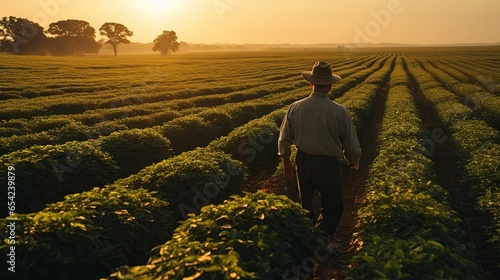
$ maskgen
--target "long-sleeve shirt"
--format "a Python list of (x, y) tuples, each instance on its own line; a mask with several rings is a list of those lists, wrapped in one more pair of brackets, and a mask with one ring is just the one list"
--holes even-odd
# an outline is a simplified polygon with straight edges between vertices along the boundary
[(317, 92), (313, 92), (310, 96), (291, 104), (282, 122), (280, 129), (280, 134), (278, 142), (278, 153), (281, 158), (289, 158), (291, 153), (290, 145), (294, 144), (300, 151), (311, 154), (316, 155), (336, 156), (337, 157), (344, 155), (350, 164), (357, 165), (361, 155), (361, 150), (352, 119), (347, 109), (341, 105), (328, 99), (327, 93)]

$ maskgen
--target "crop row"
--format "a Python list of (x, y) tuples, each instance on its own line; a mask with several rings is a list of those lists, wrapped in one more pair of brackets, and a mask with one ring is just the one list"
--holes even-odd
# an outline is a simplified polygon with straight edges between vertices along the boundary
[[(116, 171), (113, 177), (107, 172), (113, 167), (113, 162), (102, 153), (98, 152), (99, 148), (95, 146), (96, 141), (90, 140), (86, 144), (72, 143), (72, 144), (37, 146), (2, 156), (3, 165), (8, 164), (18, 166), (19, 173), (23, 176), (18, 176), (19, 183), (26, 187), (27, 191), (22, 193), (19, 198), (25, 206), (36, 209), (48, 201), (43, 197), (49, 196), (61, 198), (65, 194), (77, 192), (90, 187), (97, 182), (82, 180), (67, 180), (67, 178), (79, 178), (79, 173), (95, 172), (91, 178), (98, 178), (102, 186), (102, 179), (111, 182), (116, 178)], [(215, 138), (229, 132), (234, 126), (238, 126), (277, 107), (280, 102), (286, 103), (294, 99), (294, 94), (289, 93), (280, 100), (273, 100), (257, 102), (243, 102), (235, 107), (225, 106), (225, 110), (217, 109), (208, 110), (195, 115), (178, 118), (155, 129), (163, 134), (170, 142), (176, 153), (178, 153), (192, 149), (197, 146), (203, 146)], [(144, 163), (143, 167), (157, 161), (159, 155), (163, 155), (169, 148), (156, 146), (142, 139), (130, 138), (127, 142), (128, 132), (118, 132), (114, 135), (101, 137), (98, 143), (103, 141), (108, 142), (110, 147), (116, 146), (113, 158), (121, 167), (131, 162)], [(86, 160), (84, 165), (83, 160), (93, 154), (98, 154), (102, 160)], [(127, 151), (134, 148), (138, 151), (131, 158), (132, 152)], [(126, 170), (122, 170), (121, 175), (131, 174)], [(39, 203), (30, 203), (36, 198)], [(150, 149), (157, 149), (156, 155)], [(142, 157), (142, 161), (135, 159)], [(123, 136), (117, 138), (116, 134)], [(50, 187), (51, 191), (44, 189)], [(50, 150), (60, 151), (55, 153)], [(134, 130), (138, 133), (142, 130)]]
[[(134, 106), (103, 110), (96, 110), (89, 114), (55, 116), (46, 118), (38, 118), (34, 121), (29, 121), (25, 119), (9, 121), (11, 128), (3, 128), (6, 134), (19, 133), (21, 128), (26, 133), (32, 132), (36, 133), (2, 138), (2, 152), (11, 152), (21, 148), (26, 148), (34, 144), (59, 144), (74, 140), (80, 141), (108, 134), (114, 131), (125, 130), (129, 128), (144, 128), (163, 123), (185, 114), (194, 113), (201, 110), (201, 106), (214, 106), (232, 102), (239, 102), (253, 98), (265, 97), (269, 98), (272, 94), (276, 95), (285, 92), (304, 85), (305, 83), (290, 82), (290, 85), (269, 86), (267, 85), (259, 86), (254, 89), (228, 93), (194, 97), (187, 99), (147, 104), (142, 104), (138, 101), (128, 101), (125, 97), (121, 101)], [(367, 69), (367, 74), (377, 69)], [(362, 80), (362, 77), (354, 80)]]
[[(63, 89), (68, 93), (75, 93), (82, 92), (79, 87), (90, 88), (94, 85), (103, 85), (108, 86), (112, 89), (120, 89), (143, 84), (153, 85), (164, 81), (173, 89), (178, 89), (179, 83), (184, 84), (203, 83), (208, 87), (214, 87), (220, 81), (227, 84), (232, 84), (236, 81), (243, 79), (250, 81), (268, 79), (280, 79), (276, 73), (290, 73), (290, 69), (296, 67), (303, 67), (306, 60), (310, 63), (312, 56), (300, 56), (292, 60), (282, 54), (259, 52), (258, 56), (264, 59), (256, 59), (255, 54), (224, 53), (198, 54), (193, 53), (162, 59), (145, 56), (130, 56), (125, 59), (115, 60), (102, 57), (69, 58), (65, 59), (57, 58), (19, 58), (13, 59), (4, 55), (0, 60), (0, 67), (13, 73), (14, 75), (0, 83), (0, 91), (10, 91), (19, 93), (26, 89), (35, 90), (42, 89)], [(230, 67), (233, 61), (245, 66), (237, 69)], [(81, 83), (82, 80), (88, 81), (86, 85)], [(83, 91), (83, 95), (92, 93)], [(361, 59), (366, 59), (368, 55), (361, 57)], [(41, 73), (45, 79), (40, 80)], [(72, 86), (76, 91), (70, 91)], [(96, 91), (102, 91), (98, 87)]]
[(162, 245), (155, 248), (147, 264), (133, 267), (125, 266), (105, 279), (309, 279), (317, 262), (326, 259), (331, 251), (327, 248), (325, 235), (314, 227), (306, 212), (302, 207), (285, 196), (257, 192), (243, 197), (235, 196), (221, 204), (216, 206), (212, 205), (202, 208), (200, 214), (191, 216), (174, 231), (172, 239)]
[(459, 59), (449, 59), (445, 60), (439, 60), (444, 64), (448, 66), (443, 70), (457, 79), (461, 81), (470, 83), (477, 84), (483, 87), (491, 93), (496, 95), (500, 95), (500, 76), (498, 75), (498, 71), (491, 69), (485, 69), (485, 61), (484, 59), (472, 62), (473, 61), (459, 61)]
[[(500, 247), (500, 218), (497, 204), (500, 197), (500, 181), (498, 177), (498, 159), (500, 155), (500, 133), (485, 122), (472, 117), (471, 109), (460, 103), (452, 93), (442, 88), (431, 88), (422, 91), (427, 102), (431, 104), (436, 115), (446, 128), (454, 145), (454, 151), (459, 159), (458, 165), (464, 172), (462, 180), (466, 185), (470, 186), (469, 192), (466, 197), (476, 204), (476, 208), (484, 212), (492, 219), (492, 224), (484, 225), (497, 252)], [(408, 63), (408, 69), (417, 81), (428, 78), (429, 74), (414, 64)]]
[[(364, 125), (371, 111), (374, 107), (377, 96), (393, 68), (394, 64), (394, 58), (389, 58), (382, 63), (380, 69), (376, 72), (367, 77), (364, 81), (357, 86), (349, 90), (347, 93), (340, 97), (335, 99), (335, 101), (343, 105), (349, 110), (355, 125), (358, 135), (364, 129)], [(335, 88), (331, 92), (335, 94)]]
[(344, 78), (338, 83), (333, 85), (330, 94), (330, 98), (333, 99), (342, 97), (346, 92), (350, 90), (356, 86), (361, 84), (366, 81), (366, 79), (372, 75), (380, 75), (380, 70), (385, 64), (389, 57), (384, 57), (370, 65), (370, 68), (354, 69), (350, 69), (353, 71), (353, 75), (346, 75), (340, 71), (339, 74)]
[(476, 58), (478, 59), (470, 59), (470, 57), (467, 59), (463, 58), (463, 57), (456, 60), (456, 64), (459, 66), (466, 67), (472, 69), (474, 69), (480, 73), (486, 75), (490, 75), (494, 76), (498, 78), (498, 71), (497, 71), (499, 64), (490, 60), (495, 60), (496, 53), (490, 56), (484, 54)]
[[(14, 151), (23, 148), (27, 148), (35, 144), (61, 144), (70, 141), (82, 141), (108, 135), (113, 132), (136, 128), (144, 128), (151, 127), (162, 124), (183, 116), (193, 115), (207, 109), (206, 107), (200, 107), (181, 110), (175, 110), (168, 108), (161, 110), (156, 109), (156, 113), (140, 115), (141, 109), (126, 109), (122, 108), (114, 112), (108, 111), (106, 115), (102, 115), (98, 112), (84, 116), (90, 118), (86, 120), (100, 122), (95, 125), (89, 126), (79, 121), (75, 121), (72, 117), (64, 116), (56, 118), (48, 118), (44, 119), (40, 118), (33, 122), (36, 126), (35, 132), (17, 136), (5, 137), (1, 138), (1, 149), (4, 153)], [(229, 104), (237, 104), (241, 105), (242, 100), (235, 103), (226, 102), (221, 108), (238, 107)]]
[[(188, 98), (196, 96), (217, 93), (226, 93), (251, 88), (264, 84), (299, 76), (294, 71), (302, 60), (296, 61), (291, 60), (287, 62), (279, 61), (280, 65), (273, 64), (270, 68), (262, 68), (261, 63), (254, 63), (244, 60), (246, 68), (236, 65), (240, 71), (235, 74), (233, 67), (224, 67), (210, 60), (209, 62), (205, 61), (200, 65), (196, 67), (195, 76), (189, 77), (187, 73), (188, 69), (181, 71), (174, 68), (186, 63), (158, 64), (153, 73), (146, 71), (146, 64), (135, 67), (115, 69), (115, 73), (110, 73), (107, 80), (92, 80), (93, 72), (87, 71), (82, 71), (79, 78), (63, 83), (57, 78), (48, 79), (53, 82), (47, 86), (53, 91), (62, 86), (67, 87), (72, 84), (92, 89), (80, 93), (70, 92), (56, 96), (52, 96), (15, 101), (16, 106), (12, 106), (13, 101), (3, 102), (0, 119), (7, 119), (17, 117), (29, 117), (33, 115), (40, 115), (63, 114), (67, 111), (73, 114), (100, 108), (106, 108), (110, 105), (117, 107), (126, 105), (120, 104), (120, 100), (130, 95), (134, 97), (141, 96), (141, 101), (146, 103)], [(363, 61), (347, 65), (340, 62), (337, 65), (356, 67)], [(40, 73), (33, 71), (37, 76), (31, 78), (35, 80), (40, 80)], [(100, 71), (93, 71), (106, 77), (107, 73)], [(373, 60), (378, 58), (365, 57), (365, 59)], [(6, 80), (12, 80), (10, 75)], [(57, 75), (61, 71), (53, 73)], [(16, 84), (13, 80), (10, 84)], [(88, 85), (100, 85), (98, 87)], [(29, 76), (25, 80), (30, 80)], [(183, 89), (180, 85), (185, 85)], [(114, 89), (106, 88), (108, 86)]]
[[(216, 106), (228, 103), (233, 103), (290, 90), (300, 85), (292, 80), (284, 80), (282, 85), (277, 85), (269, 82), (243, 89), (224, 88), (206, 89), (201, 92), (195, 92), (196, 96), (192, 96), (188, 98), (181, 98), (160, 100), (156, 94), (153, 100), (145, 100), (143, 95), (135, 93), (123, 94), (119, 97), (110, 97), (104, 91), (98, 95), (109, 97), (98, 108), (94, 108), (84, 113), (78, 113), (87, 109), (87, 105), (78, 97), (73, 97), (69, 104), (63, 99), (54, 100), (54, 105), (62, 109), (51, 116), (41, 116), (35, 111), (28, 114), (21, 114), (17, 119), (12, 118), (3, 125), (3, 135), (8, 137), (14, 134), (19, 135), (49, 131), (51, 135), (56, 135), (59, 127), (73, 123), (79, 123), (82, 127), (91, 126), (104, 122), (116, 121), (116, 126), (121, 125), (130, 128), (144, 127), (152, 122), (157, 124), (161, 121), (167, 121), (171, 118), (179, 115), (179, 111), (197, 107)], [(151, 116), (158, 113), (162, 114), (158, 116)], [(37, 114), (36, 118), (29, 114)], [(92, 129), (89, 127), (85, 130)]]
[[(275, 110), (295, 100), (304, 93), (302, 89), (281, 94), (281, 99), (271, 98), (241, 102), (237, 105), (231, 104), (183, 117), (177, 118), (160, 126), (148, 129), (119, 132), (94, 140), (55, 145), (36, 146), (4, 155), (0, 159), (0, 166), (14, 165), (20, 174), (17, 178), (19, 184), (23, 186), (25, 190), (19, 193), (17, 199), (19, 203), (18, 212), (23, 213), (40, 210), (45, 204), (61, 199), (64, 195), (87, 190), (94, 186), (112, 182), (118, 178), (130, 175), (146, 166), (166, 158), (170, 149), (176, 154), (209, 144), (214, 139), (230, 132), (233, 128), (246, 123), (251, 120)], [(140, 135), (147, 135), (150, 130), (153, 135), (148, 138)], [(6, 182), (7, 177), (1, 177), (0, 181)], [(154, 143), (165, 143), (167, 140), (169, 144), (159, 145)], [(133, 133), (138, 137), (130, 137)], [(103, 147), (102, 142), (108, 143)], [(3, 189), (2, 194), (7, 192)]]
[[(327, 250), (318, 238), (310, 236), (311, 227), (307, 226), (304, 233), (303, 217), (297, 220), (296, 215), (291, 213), (275, 218), (275, 205), (288, 205), (281, 202), (275, 204), (276, 199), (272, 196), (263, 200), (263, 194), (258, 193), (244, 198), (236, 198), (221, 205), (203, 208), (198, 216), (191, 216), (176, 229), (173, 238), (162, 246), (156, 247), (146, 265), (134, 267), (122, 267), (108, 279), (146, 279), (158, 277), (220, 277), (224, 276), (236, 278), (257, 279), (278, 278), (291, 279), (295, 276), (305, 280), (312, 271), (314, 264), (328, 257), (329, 251), (324, 251), (319, 255), (319, 249)], [(278, 162), (276, 144), (279, 133), (279, 126), (286, 110), (283, 108), (234, 130), (226, 136), (216, 140), (209, 144), (206, 148), (222, 151), (243, 162), (252, 171)], [(356, 123), (361, 124), (362, 120), (372, 108), (373, 99), (377, 93), (377, 87), (360, 87), (346, 93), (345, 99), (359, 100), (359, 102), (350, 102), (350, 109), (360, 113), (355, 116)], [(387, 61), (382, 68), (367, 79), (367, 83), (378, 81), (389, 73), (393, 62)], [(150, 180), (144, 181), (145, 176), (139, 173), (125, 180), (132, 186), (151, 185)], [(301, 245), (304, 249), (291, 249), (290, 242), (296, 238), (296, 234), (302, 235)], [(290, 227), (298, 227), (292, 236), (276, 240), (284, 232), (288, 232)], [(256, 224), (266, 223), (267, 218), (275, 222), (273, 227), (255, 227)], [(184, 208), (178, 207), (185, 219), (187, 216)], [(275, 219), (286, 220), (287, 226)], [(223, 219), (227, 217), (237, 216), (237, 219)], [(259, 198), (256, 205), (254, 196)], [(257, 205), (264, 202), (266, 207)], [(257, 207), (252, 211), (246, 211), (250, 208)], [(125, 184), (120, 179), (117, 184)], [(263, 239), (267, 235), (271, 240)]]
[[(95, 185), (100, 185), (111, 182), (118, 176), (122, 177), (133, 173), (143, 167), (162, 159), (164, 152), (155, 153), (149, 150), (152, 147), (165, 152), (170, 148), (166, 146), (159, 147), (154, 145), (148, 148), (148, 142), (143, 139), (133, 138), (127, 142), (126, 138), (129, 133), (118, 133), (104, 137), (99, 142), (88, 140), (88, 144), (80, 145), (76, 143), (43, 147), (37, 146), (2, 156), (2, 165), (15, 165), (22, 176), (18, 176), (19, 184), (26, 186), (26, 190), (18, 195), (20, 212), (29, 212), (38, 210), (47, 203), (59, 200), (66, 194), (79, 192), (90, 188)], [(254, 118), (264, 114), (296, 99), (300, 91), (282, 93), (280, 100), (265, 98), (258, 103), (247, 101), (238, 103), (239, 107), (229, 103), (219, 108), (199, 113), (195, 115), (178, 118), (155, 129), (168, 139), (174, 151), (178, 153), (192, 149), (197, 146), (204, 146), (217, 137), (225, 134), (235, 127), (245, 123)], [(136, 147), (135, 155), (143, 160), (137, 162), (126, 150), (132, 147)], [(100, 149), (99, 145), (102, 141), (111, 143), (108, 150)], [(134, 171), (126, 167), (134, 165)], [(88, 180), (82, 179), (91, 174)], [(88, 160), (92, 155), (94, 160)], [(115, 150), (111, 154), (110, 149)], [(111, 159), (107, 152), (112, 155)], [(115, 145), (119, 147), (111, 148)], [(118, 171), (116, 165), (120, 167)]]
[[(212, 99), (224, 100), (223, 96), (229, 101), (238, 99), (238, 95), (247, 94), (246, 90), (261, 91), (266, 89), (276, 87), (276, 83), (272, 81), (260, 81), (252, 83), (248, 81), (240, 84), (231, 84), (227, 85), (223, 83), (210, 88), (202, 87), (202, 83), (194, 84), (187, 88), (166, 90), (155, 87), (141, 90), (137, 88), (130, 88), (113, 94), (106, 91), (100, 91), (88, 97), (84, 97), (80, 95), (70, 94), (55, 98), (54, 97), (41, 99), (36, 102), (32, 100), (18, 101), (14, 104), (11, 102), (4, 102), (1, 119), (12, 119), (21, 118), (28, 119), (35, 116), (58, 115), (70, 115), (87, 124), (92, 120), (84, 114), (98, 109), (100, 114), (106, 117), (107, 110), (111, 110), (110, 114), (116, 115), (116, 110), (121, 107), (140, 106), (133, 109), (144, 109), (136, 113), (132, 111), (127, 114), (134, 116), (135, 115), (148, 113), (148, 111), (160, 108), (159, 103), (166, 105), (172, 109), (183, 109), (194, 106), (199, 106), (203, 99), (207, 99), (207, 104)], [(290, 77), (282, 81), (291, 83), (292, 85), (297, 78)]]
[(497, 129), (500, 129), (500, 98), (497, 96), (488, 92), (479, 86), (463, 82), (449, 75), (442, 70), (427, 63), (422, 64), (424, 69), (434, 76), (439, 82), (446, 86), (446, 88), (458, 95), (462, 101), (467, 106), (472, 107), (474, 112), (480, 117)]
[[(88, 190), (95, 186), (103, 185), (131, 172), (134, 173), (146, 166), (169, 157), (172, 153), (170, 142), (156, 131), (150, 130), (131, 130), (115, 133), (96, 141), (78, 142), (70, 142), (56, 146), (52, 145), (38, 146), (4, 155), (0, 157), (0, 167), (5, 168), (12, 165), (16, 170), (16, 183), (17, 187), (15, 212), (22, 213), (37, 211), (43, 208), (48, 203), (62, 199), (64, 195)], [(7, 209), (7, 200), (0, 203), (3, 210), (1, 216), (5, 218)], [(0, 182), (7, 184), (7, 176), (1, 175)], [(3, 188), (0, 192), (7, 196), (7, 189)]]
[[(198, 211), (203, 205), (217, 201), (233, 192), (237, 187), (226, 188), (230, 184), (238, 184), (240, 179), (231, 177), (231, 173), (240, 174), (239, 169), (244, 168), (231, 165), (222, 168), (225, 172), (215, 174), (211, 171), (214, 166), (224, 166), (200, 157), (199, 153), (204, 154), (213, 159), (222, 150), (228, 152), (235, 158), (239, 158), (246, 163), (250, 170), (255, 170), (265, 164), (277, 161), (276, 145), (279, 123), (284, 113), (284, 109), (280, 109), (265, 117), (251, 122), (233, 131), (226, 136), (214, 141), (202, 152), (198, 150), (182, 154), (146, 168), (128, 178), (122, 179), (113, 184), (111, 188), (120, 188), (120, 192), (131, 189), (140, 189), (144, 188), (158, 193), (153, 196), (168, 202), (171, 215), (174, 220), (186, 218), (189, 213)], [(84, 196), (93, 197), (93, 193), (103, 191), (95, 188), (94, 190), (69, 196), (57, 205), (72, 205), (77, 208), (81, 208), (76, 200), (85, 201), (80, 198)], [(80, 274), (82, 267), (95, 267), (96, 263), (107, 256), (101, 251), (103, 255), (90, 265), (84, 265), (78, 260), (83, 256), (79, 254), (71, 262), (79, 265), (69, 265), (69, 269), (61, 272), (66, 276), (73, 271)], [(61, 251), (73, 254), (77, 251), (75, 243), (68, 242), (69, 249)], [(123, 260), (127, 260), (119, 264), (115, 263), (115, 267), (122, 264), (132, 264), (123, 253), (116, 253)], [(100, 232), (90, 234), (101, 236), (99, 241), (106, 240), (107, 235)], [(116, 212), (121, 213), (126, 213), (115, 209), (102, 215), (112, 215)], [(32, 261), (41, 265), (46, 265), (45, 261), (37, 259)], [(365, 101), (359, 105), (370, 109), (369, 102)], [(45, 241), (49, 243), (56, 242), (58, 237), (53, 237)], [(30, 242), (36, 244), (37, 235), (32, 235)], [(29, 220), (38, 213), (22, 216)], [(351, 94), (362, 96), (363, 91), (356, 91)], [(85, 205), (96, 205), (99, 203), (86, 201)], [(51, 228), (50, 219), (44, 227)], [(37, 271), (41, 267), (35, 266), (31, 272)], [(51, 204), (45, 209), (37, 214), (42, 213), (51, 207)], [(111, 258), (106, 264), (110, 263), (117, 258)], [(74, 237), (70, 234), (66, 238), (70, 240)], [(65, 201), (71, 198), (75, 198), (70, 203)], [(104, 244), (106, 249), (113, 245)], [(47, 266), (47, 270), (41, 271), (49, 271), (52, 266)], [(88, 249), (91, 253), (95, 254), (94, 250)], [(51, 216), (52, 212), (48, 211), (47, 215)], [(54, 261), (49, 257), (46, 261)], [(304, 96), (304, 90), (299, 93)], [(64, 231), (59, 226), (58, 231)], [(41, 243), (42, 248), (47, 243)], [(138, 222), (142, 220), (130, 219)], [(88, 262), (90, 258), (83, 258)], [(144, 246), (139, 242), (138, 246)], [(54, 248), (54, 252), (60, 250)]]
[[(231, 132), (227, 137), (223, 137), (211, 143), (208, 147), (221, 150), (244, 162), (250, 170), (257, 169), (261, 166), (267, 166), (271, 163), (277, 164), (277, 154), (276, 143), (279, 132), (279, 125), (286, 111), (284, 108), (258, 120), (253, 121), (246, 126)], [(363, 84), (346, 92), (338, 102), (345, 102), (353, 114), (353, 119), (357, 126), (358, 131), (363, 129), (370, 113), (374, 107), (374, 101), (386, 80), (393, 66), (393, 59), (388, 59), (381, 65), (381, 69), (366, 78)], [(184, 263), (182, 259), (175, 258), (170, 262), (165, 260), (166, 254), (170, 255), (178, 249), (171, 251), (166, 248), (171, 246), (174, 241), (169, 241), (154, 253), (147, 265), (132, 268), (123, 267), (116, 273), (112, 275), (111, 279), (127, 279), (127, 277), (142, 279), (141, 277), (158, 277), (172, 274), (178, 277), (182, 276), (186, 277), (202, 269), (209, 263), (214, 267), (214, 272), (218, 272), (220, 267), (225, 265), (211, 262), (210, 260), (188, 264), (189, 270), (181, 271), (171, 269), (174, 264)], [(304, 271), (312, 272), (312, 267), (308, 268), (299, 264), (294, 266), (300, 270), (296, 277), (308, 278)], [(310, 257), (308, 265), (311, 265), (325, 259), (328, 255), (315, 258)], [(222, 238), (215, 238), (207, 244), (207, 248), (212, 248), (212, 243), (219, 244), (226, 239)], [(212, 218), (202, 215), (202, 219), (197, 218), (198, 223), (210, 223)], [(232, 258), (231, 251), (217, 258)], [(281, 275), (285, 279), (292, 279), (291, 276)], [(267, 272), (269, 268), (262, 268), (262, 272)], [(177, 231), (186, 231), (183, 226)], [(251, 259), (259, 264), (259, 259)], [(280, 274), (270, 274), (279, 278)], [(261, 274), (256, 274), (258, 279)], [(187, 242), (183, 238), (181, 242)], [(242, 259), (238, 258), (233, 261)]]
[[(282, 119), (286, 112), (286, 107), (275, 111), (264, 117), (254, 120), (243, 126), (237, 128), (227, 135), (220, 138), (210, 143), (207, 147), (225, 152), (244, 163), (251, 171), (257, 170), (263, 166), (268, 166), (273, 163), (277, 163), (277, 140)], [(387, 78), (393, 66), (393, 59), (385, 59), (377, 68), (378, 70), (370, 75), (363, 75), (359, 78), (363, 80), (359, 86), (352, 88), (335, 101), (344, 105), (350, 110), (358, 132), (362, 131), (370, 113), (374, 107), (375, 100), (382, 85)], [(307, 96), (306, 91), (302, 91), (303, 98)], [(336, 95), (334, 90), (331, 92)]]
[[(217, 149), (230, 151), (233, 157), (243, 156), (250, 169), (255, 168), (260, 164), (277, 161), (276, 148), (278, 121), (284, 114), (285, 110), (281, 109), (236, 129), (226, 136), (212, 142), (207, 149), (197, 149), (171, 158), (150, 166), (129, 177), (102, 188), (67, 196), (63, 201), (49, 205), (37, 213), (16, 215), (19, 227), (15, 231), (23, 233), (16, 242), (16, 253), (23, 256), (22, 263), (18, 269), (23, 277), (37, 277), (43, 279), (56, 276), (64, 278), (85, 275), (91, 280), (109, 273), (114, 268), (125, 264), (134, 265), (146, 262), (151, 247), (162, 243), (169, 239), (177, 221), (186, 219), (190, 213), (197, 213), (203, 206), (213, 203), (220, 203), (230, 195), (239, 192), (247, 168)], [(64, 268), (57, 270), (57, 275), (52, 274), (55, 267), (61, 266), (64, 261)], [(2, 252), (7, 251), (9, 247), (5, 242), (0, 248)], [(9, 222), (3, 218), (2, 223)], [(52, 250), (47, 253), (48, 246)]]
[[(144, 185), (135, 189), (114, 184), (67, 196), (63, 201), (49, 205), (40, 212), (28, 214), (17, 214), (14, 228), (6, 228), (12, 221), (1, 218), (0, 223), (6, 231), (1, 231), (2, 243), (0, 250), (4, 255), (8, 254), (11, 246), (8, 242), (9, 236), (16, 241), (16, 275), (21, 279), (68, 279), (72, 278), (85, 279), (97, 279), (110, 273), (113, 268), (126, 264), (133, 265), (144, 263), (147, 259), (152, 248), (167, 241), (177, 225), (178, 210), (171, 206), (171, 202), (164, 198), (171, 197), (187, 199), (174, 203), (193, 208), (201, 207), (209, 203), (222, 202), (229, 195), (238, 191), (244, 179), (245, 167), (224, 153), (197, 149), (166, 160), (155, 165), (154, 172), (146, 175), (155, 183)], [(11, 272), (3, 270), (0, 275), (5, 278)]]
[(391, 76), (391, 84), (388, 94), (383, 119), (377, 140), (378, 154), (370, 167), (369, 176), (365, 192), (366, 203), (358, 211), (359, 224), (355, 242), (361, 249), (354, 258), (355, 267), (348, 275), (354, 279), (400, 279), (409, 277), (417, 279), (449, 279), (454, 278), (467, 279), (477, 277), (477, 266), (471, 259), (471, 250), (461, 243), (464, 234), (458, 225), (459, 221), (446, 202), (446, 191), (436, 184), (431, 160), (426, 156), (422, 141), (426, 136), (408, 87), (408, 78), (399, 59)]
[[(177, 82), (173, 82), (167, 79), (159, 79), (158, 84), (153, 86), (133, 87), (129, 87), (125, 93), (121, 90), (114, 93), (100, 90), (98, 95), (94, 93), (87, 95), (67, 95), (56, 98), (44, 99), (37, 103), (32, 101), (18, 102), (18, 108), (12, 108), (11, 104), (4, 102), (6, 106), (2, 106), (2, 113), (9, 115), (10, 110), (14, 112), (24, 108), (18, 115), (22, 118), (31, 117), (30, 113), (36, 115), (51, 113), (42, 108), (53, 106), (60, 106), (61, 110), (58, 109), (56, 113), (61, 114), (63, 109), (61, 104), (67, 104), (66, 107), (71, 107), (71, 103), (79, 111), (103, 108), (117, 108), (130, 105), (137, 105), (145, 103), (155, 103), (177, 99), (183, 99), (220, 93), (226, 94), (247, 89), (253, 89), (264, 86), (264, 90), (269, 86), (279, 80), (283, 83), (291, 78), (301, 76), (293, 73), (288, 70), (285, 79), (278, 69), (274, 65), (271, 75), (267, 73), (261, 78), (255, 79), (255, 73), (260, 71), (254, 70), (254, 73), (247, 73), (245, 77), (238, 78), (231, 75), (231, 79), (226, 82), (218, 80), (218, 84), (210, 86), (206, 84), (205, 80), (201, 78), (197, 81), (190, 83), (188, 88), (179, 89), (179, 82), (185, 83), (190, 81), (185, 80)], [(207, 74), (207, 78), (216, 81), (215, 76)], [(218, 77), (223, 75), (220, 70), (216, 71)], [(343, 67), (356, 68), (352, 64)], [(172, 106), (173, 109), (181, 109)], [(190, 104), (198, 106), (200, 104)], [(273, 74), (277, 79), (273, 78)], [(83, 119), (82, 122), (87, 123)], [(71, 112), (74, 114), (78, 112)]]
[[(220, 138), (210, 143), (207, 148), (222, 151), (241, 161), (249, 168), (250, 172), (256, 171), (264, 166), (268, 166), (277, 162), (277, 140), (279, 133), (279, 129), (282, 119), (286, 112), (286, 107), (275, 111), (266, 116), (252, 121), (243, 126), (236, 128), (227, 135)], [(336, 101), (348, 107), (353, 114), (353, 120), (356, 124), (358, 132), (363, 129), (370, 113), (374, 107), (374, 101), (377, 97), (378, 92), (391, 70), (393, 62), (392, 58), (381, 62), (376, 71), (368, 75), (364, 74), (358, 78), (364, 80), (360, 86), (352, 88)], [(305, 98), (307, 95), (307, 91), (302, 90), (301, 93)], [(331, 90), (334, 94), (336, 90)]]
[[(255, 82), (263, 80), (259, 73), (271, 78), (275, 75), (274, 68), (261, 68), (261, 62), (242, 57), (237, 61), (225, 57), (214, 63), (214, 56), (198, 57), (194, 54), (164, 60), (146, 56), (132, 56), (119, 60), (111, 60), (105, 57), (92, 57), (60, 59), (61, 58), (37, 59), (15, 58), (3, 56), (1, 62), (7, 63), (2, 67), (8, 75), (2, 76), (2, 83), (0, 83), (0, 91), (12, 94), (22, 94), (27, 98), (36, 99), (41, 95), (59, 92), (60, 98), (64, 98), (63, 94), (79, 95), (85, 100), (92, 99), (94, 92), (106, 91), (111, 95), (118, 95), (128, 88), (150, 89), (154, 88), (160, 92), (171, 92), (179, 89), (179, 85), (185, 83), (190, 84), (190, 89), (217, 88), (221, 84), (234, 85), (234, 81), (245, 77), (247, 81)], [(279, 70), (298, 66), (299, 62), (294, 60), (282, 61), (275, 69)], [(244, 62), (247, 67), (234, 71), (235, 62)], [(254, 76), (248, 76), (248, 73), (258, 73)], [(276, 61), (270, 58), (270, 62)]]

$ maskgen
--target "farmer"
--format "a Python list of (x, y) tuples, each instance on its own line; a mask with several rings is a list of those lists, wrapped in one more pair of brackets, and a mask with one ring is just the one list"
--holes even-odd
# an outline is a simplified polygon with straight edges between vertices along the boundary
[[(332, 237), (340, 220), (344, 207), (342, 181), (340, 161), (343, 157), (347, 164), (357, 170), (361, 152), (360, 146), (352, 119), (346, 108), (328, 98), (328, 92), (332, 89), (332, 84), (338, 82), (342, 78), (333, 74), (330, 64), (323, 62), (316, 62), (311, 71), (302, 72), (303, 77), (310, 82), (313, 91), (310, 96), (291, 104), (281, 124), (278, 146), (278, 154), (282, 159), (284, 167), (284, 175), (290, 179), (294, 179), (296, 173), (297, 177), (300, 199), (303, 208), (310, 211), (311, 218), (315, 221), (317, 227), (325, 231)], [(321, 213), (317, 219), (314, 213), (312, 202), (315, 189), (319, 191), (321, 198)], [(291, 143), (296, 146), (297, 152), (294, 165), (290, 159), (291, 153)]]

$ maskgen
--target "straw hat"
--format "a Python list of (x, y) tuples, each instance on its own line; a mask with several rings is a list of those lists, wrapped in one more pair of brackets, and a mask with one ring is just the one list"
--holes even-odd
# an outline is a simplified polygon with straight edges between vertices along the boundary
[(337, 82), (341, 80), (341, 77), (332, 73), (332, 69), (330, 64), (326, 62), (320, 61), (322, 62), (316, 62), (313, 67), (311, 71), (306, 71), (302, 72), (303, 77), (308, 81), (314, 84), (321, 85), (329, 85)]

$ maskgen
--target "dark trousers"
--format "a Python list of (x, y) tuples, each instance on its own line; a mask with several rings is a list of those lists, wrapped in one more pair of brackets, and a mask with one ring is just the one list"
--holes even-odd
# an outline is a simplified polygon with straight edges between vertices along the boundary
[[(316, 224), (316, 226), (325, 231), (331, 236), (333, 236), (341, 217), (344, 207), (343, 195), (342, 178), (340, 163), (338, 158), (329, 156), (321, 156), (313, 155), (298, 151), (296, 158), (297, 173), (298, 185), (300, 197), (300, 202), (303, 208), (310, 211), (311, 217)], [(313, 209), (313, 196), (316, 189), (319, 191), (321, 198), (321, 208), (319, 217), (317, 219)]]

